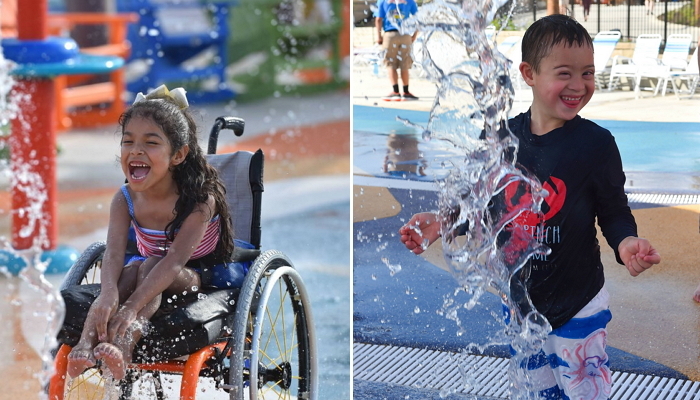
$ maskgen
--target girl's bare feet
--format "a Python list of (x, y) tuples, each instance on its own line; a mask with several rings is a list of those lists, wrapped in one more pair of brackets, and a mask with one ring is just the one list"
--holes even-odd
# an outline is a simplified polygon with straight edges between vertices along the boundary
[(78, 376), (87, 369), (94, 366), (96, 362), (92, 351), (89, 347), (77, 346), (68, 354), (68, 360), (67, 371), (70, 378), (74, 378)]
[(700, 303), (700, 286), (698, 286), (698, 287), (695, 291), (693, 299), (697, 302)]
[(115, 380), (119, 380), (123, 379), (126, 373), (126, 363), (124, 359), (122, 351), (116, 346), (110, 343), (100, 343), (95, 348), (94, 355), (97, 360), (101, 360), (103, 364), (111, 373)]

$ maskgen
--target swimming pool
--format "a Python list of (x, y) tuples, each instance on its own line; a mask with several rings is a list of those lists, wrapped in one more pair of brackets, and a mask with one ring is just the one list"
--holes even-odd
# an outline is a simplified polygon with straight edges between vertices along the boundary
[[(593, 121), (612, 132), (619, 147), (625, 172), (628, 176), (628, 186), (659, 190), (673, 188), (693, 192), (700, 188), (700, 124), (681, 122), (647, 122), (604, 120)], [(430, 113), (423, 111), (406, 110), (354, 105), (353, 110), (354, 171), (381, 177), (390, 177), (417, 180), (431, 180), (445, 172), (433, 161), (440, 156), (437, 144), (422, 140), (419, 129), (407, 126), (395, 118), (399, 116), (419, 125), (426, 126)], [(396, 172), (397, 161), (390, 162), (397, 154), (401, 160), (403, 171)], [(404, 156), (415, 154), (423, 157), (411, 160)], [(396, 143), (403, 144), (403, 149), (396, 149)]]

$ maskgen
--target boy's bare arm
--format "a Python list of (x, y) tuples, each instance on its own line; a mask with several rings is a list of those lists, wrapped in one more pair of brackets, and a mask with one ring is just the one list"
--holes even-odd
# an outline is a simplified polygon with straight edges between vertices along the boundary
[(375, 19), (375, 25), (377, 32), (378, 37), (377, 42), (380, 46), (383, 42), (382, 32), (383, 18), (377, 17)]

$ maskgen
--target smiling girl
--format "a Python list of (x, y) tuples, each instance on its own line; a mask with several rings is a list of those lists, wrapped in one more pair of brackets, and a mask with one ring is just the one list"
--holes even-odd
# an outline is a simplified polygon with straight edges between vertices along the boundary
[[(162, 86), (145, 96), (139, 93), (133, 106), (122, 115), (119, 122), (122, 130), (120, 163), (127, 181), (115, 195), (111, 204), (107, 243), (101, 270), (101, 293), (91, 306), (79, 341), (68, 357), (68, 374), (73, 378), (100, 361), (104, 372), (109, 371), (116, 380), (122, 380), (136, 344), (144, 334), (149, 320), (159, 307), (162, 295), (199, 291), (201, 287), (211, 285), (200, 274), (204, 267), (229, 262), (233, 251), (232, 228), (223, 185), (215, 169), (209, 165), (197, 141), (196, 124), (189, 113), (184, 89), (180, 88), (170, 91)], [(130, 228), (134, 230), (139, 254), (124, 261)]]

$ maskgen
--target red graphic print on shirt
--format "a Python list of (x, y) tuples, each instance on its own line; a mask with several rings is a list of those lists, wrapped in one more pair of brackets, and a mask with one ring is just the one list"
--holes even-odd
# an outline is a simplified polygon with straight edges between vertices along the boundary
[[(547, 190), (548, 194), (542, 203), (540, 213), (534, 213), (528, 210), (524, 211), (509, 224), (505, 229), (511, 233), (511, 237), (503, 249), (506, 262), (515, 262), (530, 246), (530, 241), (534, 238), (542, 244), (560, 243), (560, 227), (546, 224), (561, 211), (566, 199), (566, 186), (563, 180), (551, 176), (542, 186)], [(505, 188), (506, 211), (511, 212), (523, 207), (528, 207), (532, 200), (532, 194), (528, 191), (523, 192), (523, 185), (519, 182), (513, 182)], [(532, 258), (540, 260), (546, 260), (548, 255), (536, 254)]]

